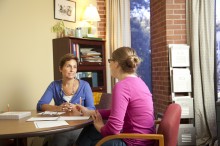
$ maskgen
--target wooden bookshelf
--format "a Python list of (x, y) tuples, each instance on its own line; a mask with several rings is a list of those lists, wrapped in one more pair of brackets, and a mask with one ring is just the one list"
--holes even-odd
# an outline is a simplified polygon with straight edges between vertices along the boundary
[(89, 82), (93, 91), (100, 92), (105, 92), (107, 91), (106, 82), (106, 64), (105, 45), (105, 41), (103, 40), (86, 39), (82, 38), (66, 37), (62, 37), (64, 38), (59, 38), (53, 39), (53, 53), (54, 75), (54, 79), (57, 80), (61, 79), (61, 75), (59, 71), (59, 60), (64, 54), (71, 53), (78, 57), (78, 74), (77, 76), (81, 79), (83, 79)]

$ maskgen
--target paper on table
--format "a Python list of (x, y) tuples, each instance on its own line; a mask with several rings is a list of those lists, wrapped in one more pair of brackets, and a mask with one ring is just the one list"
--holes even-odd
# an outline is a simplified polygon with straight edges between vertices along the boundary
[(87, 116), (62, 116), (57, 119), (58, 120), (87, 120), (91, 117)]
[(56, 116), (66, 113), (64, 112), (59, 112), (49, 111), (45, 111), (38, 114), (43, 115), (49, 115)]
[(59, 117), (32, 117), (27, 120), (28, 121), (53, 121), (60, 120), (58, 121), (65, 120), (87, 120), (91, 117), (87, 116), (61, 116)]
[(32, 117), (27, 120), (28, 121), (55, 121), (59, 118), (57, 117)]
[(34, 123), (36, 128), (47, 128), (61, 126), (70, 125), (65, 121), (35, 121)]

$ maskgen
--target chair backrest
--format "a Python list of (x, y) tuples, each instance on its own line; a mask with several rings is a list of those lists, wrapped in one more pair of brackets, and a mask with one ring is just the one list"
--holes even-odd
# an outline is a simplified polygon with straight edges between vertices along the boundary
[(108, 93), (102, 93), (102, 95), (100, 101), (98, 105), (96, 105), (96, 109), (110, 109), (111, 108), (112, 94)]
[(163, 116), (160, 124), (159, 125), (157, 133), (159, 134), (163, 134), (164, 136), (164, 145), (167, 146), (176, 146), (177, 144), (178, 136), (178, 132), (180, 123), (181, 115), (181, 108), (179, 104), (171, 103), (173, 104), (168, 105), (168, 106)]

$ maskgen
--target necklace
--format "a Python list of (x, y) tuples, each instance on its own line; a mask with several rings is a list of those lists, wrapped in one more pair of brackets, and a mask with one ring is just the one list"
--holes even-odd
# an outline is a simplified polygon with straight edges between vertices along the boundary
[[(65, 90), (64, 92), (64, 86), (62, 82), (62, 84), (61, 87), (62, 85), (61, 89), (64, 93), (66, 96), (71, 96), (75, 94), (75, 86), (73, 86), (71, 90), (73, 90), (69, 93), (68, 94)], [(74, 79), (74, 81), (73, 84), (75, 81)]]
[(71, 96), (75, 94), (74, 89), (73, 92), (69, 94), (64, 91), (63, 88), (63, 86), (61, 89), (64, 93), (66, 96)]

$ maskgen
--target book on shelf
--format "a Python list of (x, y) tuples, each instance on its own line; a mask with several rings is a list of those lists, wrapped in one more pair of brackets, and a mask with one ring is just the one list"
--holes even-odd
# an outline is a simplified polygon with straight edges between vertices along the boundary
[(83, 61), (90, 62), (102, 62), (102, 60), (101, 53), (93, 50), (95, 49), (93, 48), (80, 48), (81, 60), (81, 61), (85, 62)]
[(94, 57), (96, 58), (92, 57), (87, 57), (85, 58), (81, 58), (84, 63), (84, 61), (87, 62), (102, 62), (102, 58), (98, 58)]
[(83, 55), (100, 55), (102, 54), (94, 49), (96, 48), (80, 48), (80, 53)]
[(97, 72), (92, 72), (92, 87), (98, 87), (98, 77)]
[(31, 116), (31, 112), (29, 111), (12, 111), (10, 112), (5, 112), (0, 114), (0, 119), (19, 119), (29, 116)]
[(76, 44), (72, 44), (72, 54), (77, 57)]

